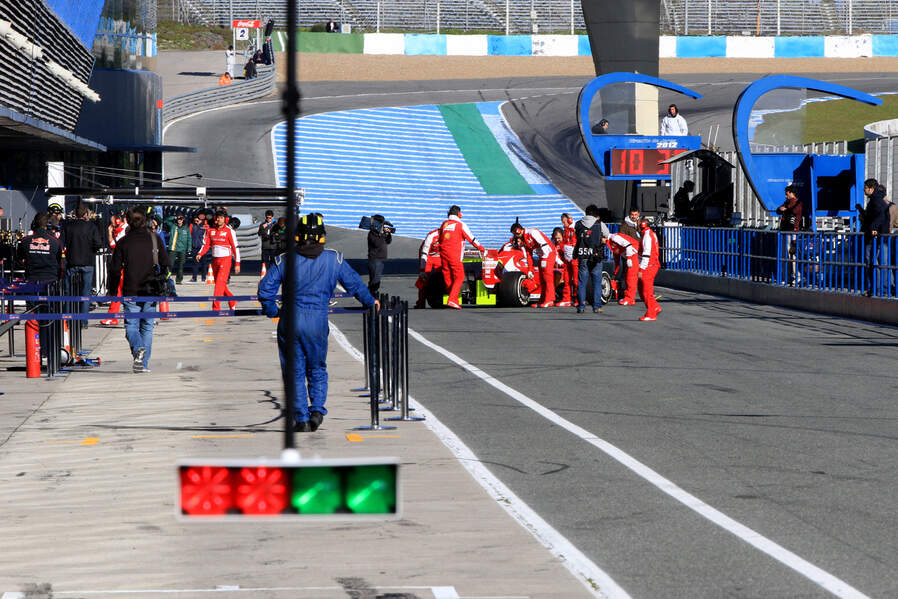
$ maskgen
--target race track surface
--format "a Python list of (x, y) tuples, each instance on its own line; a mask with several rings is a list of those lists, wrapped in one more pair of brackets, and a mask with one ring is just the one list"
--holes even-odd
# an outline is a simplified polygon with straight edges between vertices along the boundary
[[(893, 328), (663, 289), (662, 314), (657, 323), (640, 323), (641, 307), (606, 306), (602, 314), (577, 316), (574, 311), (490, 308), (412, 312), (411, 328), (427, 342), (411, 341), (412, 394), (452, 429), (490, 470), (635, 598), (898, 596), (898, 505), (895, 501), (898, 462), (895, 354), (898, 332)], [(581, 77), (476, 81), (379, 83), (304, 83), (303, 114), (364, 107), (512, 99), (504, 114), (557, 186), (581, 206), (595, 200), (595, 188), (570, 123)], [(173, 124), (166, 134), (165, 143), (197, 145), (202, 153), (166, 158), (166, 176), (199, 170), (209, 178), (263, 185), (273, 183), (268, 132), (281, 118), (276, 100), (207, 113)], [(728, 139), (731, 105), (752, 75), (667, 76), (704, 94), (702, 101), (678, 102), (695, 133), (719, 122), (719, 144)], [(888, 74), (834, 75), (825, 78), (870, 92), (898, 90), (898, 77)], [(415, 300), (412, 277), (388, 278), (384, 290)], [(329, 241), (362, 252), (363, 233), (335, 230)], [(413, 256), (418, 241), (397, 239), (390, 256)], [(344, 330), (358, 348), (361, 333), (349, 323)], [(477, 367), (500, 388), (476, 376)], [(675, 100), (662, 93), (661, 105)]]

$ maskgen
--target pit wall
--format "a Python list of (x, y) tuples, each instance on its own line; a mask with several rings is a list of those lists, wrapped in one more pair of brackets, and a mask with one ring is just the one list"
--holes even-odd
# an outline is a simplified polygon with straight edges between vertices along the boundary
[[(297, 35), (299, 52), (324, 53), (356, 53), (390, 55), (503, 56), (592, 56), (587, 35), (465, 35), (378, 33), (366, 34), (337, 34), (304, 32)], [(716, 57), (739, 58), (803, 58), (824, 57), (831, 58), (898, 57), (898, 35), (879, 35), (866, 34), (850, 36), (765, 36), (661, 36), (659, 42), (659, 58), (701, 58)], [(277, 51), (284, 51), (286, 44), (286, 33), (276, 32), (273, 40)]]

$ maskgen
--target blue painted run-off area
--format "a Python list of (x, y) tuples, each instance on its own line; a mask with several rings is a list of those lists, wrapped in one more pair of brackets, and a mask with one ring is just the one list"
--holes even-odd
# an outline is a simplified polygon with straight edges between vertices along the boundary
[[(581, 212), (575, 204), (542, 180), (532, 187), (537, 194), (514, 196), (487, 195), (457, 146), (436, 105), (424, 105), (353, 110), (311, 115), (297, 121), (297, 154), (295, 170), (297, 185), (305, 190), (302, 212), (320, 211), (328, 224), (351, 229), (357, 228), (361, 217), (381, 213), (396, 226), (398, 235), (422, 238), (444, 220), (450, 204), (458, 204), (463, 208), (465, 220), (482, 243), (494, 249), (509, 239), (509, 226), (517, 216), (525, 225), (539, 228), (548, 234), (560, 223), (560, 214), (567, 211), (578, 218)], [(282, 123), (274, 128), (272, 136), (277, 184), (284, 186), (286, 173), (286, 126)], [(499, 116), (493, 105), (483, 108), (484, 117)]]

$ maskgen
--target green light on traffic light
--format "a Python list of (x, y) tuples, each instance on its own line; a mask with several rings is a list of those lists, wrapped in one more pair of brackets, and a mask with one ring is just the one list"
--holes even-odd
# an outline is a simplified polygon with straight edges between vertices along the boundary
[(295, 469), (293, 477), (293, 488), (291, 498), (291, 504), (300, 514), (334, 514), (343, 503), (339, 474), (334, 468), (326, 467), (307, 467)]
[(382, 465), (374, 466), (361, 466), (353, 468), (347, 477), (346, 494), (346, 504), (353, 513), (379, 514), (387, 514), (396, 512), (396, 471), (394, 466)]

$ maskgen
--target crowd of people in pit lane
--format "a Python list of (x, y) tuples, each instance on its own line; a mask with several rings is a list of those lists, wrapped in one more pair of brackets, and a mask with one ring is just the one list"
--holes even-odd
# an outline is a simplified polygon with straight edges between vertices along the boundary
[[(637, 290), (647, 309), (640, 321), (656, 321), (661, 309), (654, 295), (654, 279), (660, 267), (658, 238), (647, 220), (640, 218), (639, 210), (631, 210), (617, 233), (611, 233), (601, 219), (599, 209), (593, 204), (586, 208), (584, 217), (576, 222), (567, 212), (561, 215), (561, 227), (556, 227), (549, 236), (539, 229), (525, 226), (517, 220), (510, 227), (511, 237), (499, 252), (518, 248), (533, 257), (536, 272), (529, 275), (540, 277), (542, 295), (533, 306), (538, 308), (575, 307), (578, 313), (584, 313), (587, 307), (588, 285), (593, 284), (592, 309), (595, 314), (602, 311), (601, 281), (609, 256), (613, 257), (614, 275), (618, 282), (619, 304), (623, 306), (635, 306)], [(425, 308), (427, 279), (433, 276), (441, 276), (448, 291), (447, 307), (461, 310), (458, 298), (465, 277), (463, 263), (465, 244), (473, 245), (484, 257), (487, 252), (464, 221), (461, 208), (453, 204), (440, 227), (428, 232), (419, 249), (419, 277), (416, 283), (419, 291), (415, 308)], [(556, 271), (560, 271), (562, 280), (560, 298), (556, 288)]]

